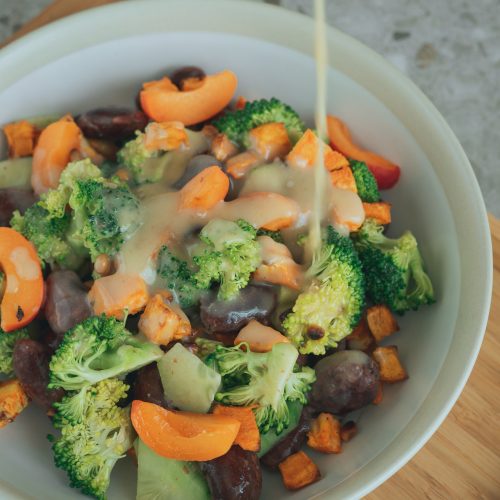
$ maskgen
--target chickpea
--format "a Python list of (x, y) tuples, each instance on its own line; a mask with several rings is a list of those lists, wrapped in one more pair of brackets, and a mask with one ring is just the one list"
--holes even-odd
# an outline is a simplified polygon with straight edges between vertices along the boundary
[(94, 264), (94, 271), (102, 276), (104, 276), (108, 275), (111, 269), (111, 261), (110, 257), (106, 254), (100, 254), (96, 259), (95, 263)]

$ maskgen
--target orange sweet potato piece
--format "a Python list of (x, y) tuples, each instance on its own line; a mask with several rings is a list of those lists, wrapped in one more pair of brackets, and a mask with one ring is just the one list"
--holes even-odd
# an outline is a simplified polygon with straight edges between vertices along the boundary
[(250, 130), (249, 135), (251, 144), (251, 148), (267, 161), (273, 161), (276, 157), (283, 158), (290, 152), (292, 146), (286, 129), (283, 123), (275, 122), (267, 123)]
[(328, 413), (320, 413), (318, 417), (312, 422), (311, 428), (308, 434), (308, 446), (323, 453), (336, 454), (341, 453), (342, 449), (341, 430), (340, 422), (332, 415)]
[(262, 163), (261, 157), (256, 153), (252, 151), (245, 151), (229, 158), (226, 163), (226, 167), (227, 173), (237, 180), (243, 177), (254, 167)]
[(380, 380), (384, 382), (393, 383), (405, 380), (408, 378), (407, 372), (402, 365), (399, 358), (397, 346), (392, 346), (382, 347), (378, 347), (373, 351), (372, 355), (375, 361), (378, 363), (380, 372)]
[(28, 404), (28, 398), (18, 379), (9, 380), (0, 382), (0, 428), (2, 428), (13, 421), (24, 409)]
[(363, 317), (360, 322), (349, 336), (346, 337), (347, 348), (351, 350), (360, 350), (368, 353), (373, 351), (376, 347), (376, 342), (373, 336), (368, 327), (366, 317)]
[(296, 453), (289, 456), (282, 462), (278, 466), (282, 476), (283, 482), (286, 488), (290, 490), (297, 490), (306, 486), (320, 479), (320, 473), (318, 468), (314, 462), (302, 451)]
[(140, 93), (140, 100), (143, 111), (152, 119), (158, 122), (179, 121), (187, 126), (202, 122), (212, 117), (224, 109), (232, 99), (237, 86), (237, 77), (233, 72), (226, 70), (219, 73), (205, 77), (197, 88), (187, 91), (179, 91), (171, 81), (166, 77), (158, 81), (148, 82), (143, 85), (143, 89)]
[(217, 166), (212, 166), (203, 170), (188, 182), (180, 191), (179, 209), (191, 209), (208, 210), (214, 207), (218, 203), (223, 201), (229, 189), (229, 177)]
[(377, 388), (377, 393), (372, 403), (376, 405), (378, 405), (382, 402), (383, 398), (383, 386), (382, 382), (379, 381), (378, 390)]
[(379, 342), (384, 338), (398, 331), (399, 331), (399, 326), (394, 316), (386, 305), (376, 305), (367, 309), (366, 317), (368, 326), (371, 333), (377, 342)]
[(355, 179), (351, 169), (349, 166), (343, 166), (343, 167), (330, 171), (330, 178), (333, 185), (338, 188), (348, 190), (357, 193), (357, 189)]
[(234, 340), (234, 344), (247, 343), (252, 352), (267, 352), (271, 351), (274, 345), (278, 343), (289, 343), (289, 339), (273, 328), (264, 325), (255, 320), (251, 320), (238, 334)]
[(239, 445), (244, 450), (257, 452), (260, 448), (260, 435), (253, 410), (253, 407), (248, 407), (226, 406), (217, 404), (213, 410), (213, 414), (231, 417), (237, 420), (241, 423), (240, 428), (233, 444)]
[(93, 307), (94, 313), (98, 315), (104, 314), (115, 317), (118, 319), (123, 319), (126, 313), (131, 314), (135, 314), (139, 312), (146, 306), (149, 296), (146, 284), (143, 279), (139, 276), (117, 273), (95, 280), (93, 285), (88, 294), (89, 300)]
[(14, 158), (31, 156), (33, 153), (36, 135), (36, 128), (29, 122), (25, 120), (8, 124), (3, 127), (4, 132), (7, 140), (9, 152), (9, 158)]
[(244, 108), (247, 102), (247, 100), (246, 98), (242, 96), (238, 96), (238, 98), (237, 98), (234, 106), (235, 110), (240, 110)]
[(151, 151), (159, 151), (157, 150), (169, 151), (177, 149), (183, 146), (187, 146), (189, 143), (188, 137), (185, 128), (181, 122), (164, 122), (160, 123), (152, 122), (146, 127), (145, 131), (144, 144), (145, 148)]
[(190, 78), (186, 78), (181, 81), (181, 90), (184, 91), (189, 91), (194, 90), (202, 86), (203, 84), (204, 78), (192, 77), (188, 77)]
[(163, 294), (157, 292), (148, 302), (138, 324), (139, 331), (145, 335), (151, 342), (161, 345), (167, 345), (174, 340), (183, 338), (191, 333), (191, 325), (188, 318), (180, 308), (168, 303)]
[(226, 161), (230, 158), (238, 153), (238, 149), (235, 144), (231, 142), (227, 135), (222, 133), (219, 133), (214, 137), (212, 141), (210, 150), (213, 156), (218, 160), (222, 162)]
[[(292, 167), (299, 168), (312, 168), (316, 163), (318, 148), (318, 138), (312, 130), (308, 129), (295, 145), (286, 158), (287, 163)], [(329, 145), (324, 144), (323, 148), (324, 156), (324, 164), (326, 169), (331, 172), (332, 171), (349, 165), (347, 158), (337, 151), (333, 151)]]
[(365, 213), (365, 217), (374, 219), (380, 224), (389, 224), (391, 221), (391, 204), (384, 202), (377, 202), (369, 203), (363, 202), (363, 206)]
[(342, 441), (344, 442), (348, 442), (349, 441), (358, 433), (358, 429), (356, 423), (353, 421), (349, 421), (342, 425), (340, 433)]

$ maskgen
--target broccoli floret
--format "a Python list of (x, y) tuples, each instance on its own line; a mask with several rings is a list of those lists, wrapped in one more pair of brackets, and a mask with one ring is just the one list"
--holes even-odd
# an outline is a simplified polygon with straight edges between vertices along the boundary
[[(7, 333), (0, 328), (0, 374), (12, 375), (13, 371), (13, 352), (15, 344), (17, 340), (24, 339), (29, 337), (25, 329), (22, 329)], [(0, 293), (0, 300), (1, 298), (1, 291)]]
[(416, 310), (421, 305), (434, 303), (434, 293), (431, 280), (424, 270), (423, 260), (419, 251), (417, 241), (411, 232), (407, 231), (398, 239), (387, 238), (383, 233), (384, 228), (372, 219), (367, 219), (359, 231), (354, 237), (356, 246), (361, 260), (366, 281), (367, 293), (376, 304), (384, 303), (395, 312), (402, 313), (412, 309)]
[(262, 433), (268, 432), (272, 427), (278, 434), (289, 426), (289, 410), (287, 402), (296, 400), (307, 404), (307, 393), (315, 379), (315, 374), (313, 368), (305, 367), (300, 370), (294, 370), (298, 354), (297, 350), (290, 343), (279, 343), (274, 345), (272, 351), (265, 353), (257, 353), (251, 352), (247, 344), (242, 344), (229, 348), (217, 345), (213, 354), (216, 367), (222, 377), (223, 389), (216, 394), (215, 399), (226, 404), (238, 406), (259, 405), (254, 411), (259, 428)]
[(380, 199), (380, 195), (375, 177), (373, 175), (365, 163), (360, 161), (352, 160), (350, 164), (354, 177), (359, 196), (363, 202), (378, 202)]
[(284, 243), (283, 237), (280, 231), (273, 231), (261, 228), (257, 230), (257, 237), (262, 236), (268, 236), (278, 243)]
[(286, 128), (292, 143), (295, 143), (302, 135), (306, 129), (305, 125), (297, 113), (289, 106), (274, 97), (269, 100), (265, 99), (247, 102), (243, 109), (227, 113), (213, 122), (213, 125), (221, 132), (225, 133), (231, 140), (239, 145), (247, 148), (251, 146), (248, 134), (251, 129), (264, 124), (274, 122), (282, 122)]
[(87, 319), (70, 330), (65, 334), (63, 340), (50, 361), (50, 380), (49, 387), (54, 388), (60, 387), (66, 390), (78, 390), (89, 384), (94, 384), (104, 379), (121, 375), (133, 371), (158, 359), (162, 356), (163, 352), (158, 346), (135, 336), (126, 329), (123, 323), (113, 318), (108, 318), (104, 316), (95, 316)]
[(132, 446), (134, 434), (129, 415), (131, 409), (118, 407), (118, 402), (126, 397), (129, 387), (118, 379), (112, 378), (100, 382), (95, 385), (82, 388), (80, 392), (67, 394), (61, 402), (55, 404), (56, 412), (53, 418), (54, 426), (62, 431), (60, 437), (49, 436), (49, 440), (53, 442), (54, 464), (67, 472), (71, 487), (78, 488), (85, 494), (104, 500), (109, 485), (111, 471), (118, 460), (124, 457), (127, 450)]
[(21, 215), (18, 211), (14, 212), (13, 216), (10, 222), (11, 227), (19, 232), (33, 243), (42, 262), (68, 269), (77, 269), (81, 264), (85, 255), (85, 250), (71, 244), (68, 238), (68, 234), (71, 222), (71, 218), (69, 213), (65, 213), (60, 217), (53, 217), (50, 212), (41, 206), (39, 201)]
[(132, 193), (126, 185), (113, 183), (102, 179), (76, 180), (70, 199), (69, 204), (73, 211), (73, 221), (74, 231), (72, 236), (76, 241), (80, 241), (89, 251), (92, 262), (101, 254), (106, 254), (111, 256), (117, 253), (125, 241), (131, 237), (141, 224), (141, 217), (138, 199)]
[(209, 288), (212, 282), (219, 282), (220, 286), (218, 295), (220, 299), (227, 300), (235, 296), (239, 290), (245, 287), (249, 282), (251, 273), (257, 268), (261, 261), (260, 247), (256, 239), (256, 231), (248, 222), (241, 220), (235, 222), (219, 219), (213, 219), (203, 228), (200, 234), (201, 243), (195, 248), (193, 260), (199, 268), (193, 277), (198, 287), (204, 289)]
[(147, 149), (145, 146), (145, 133), (136, 130), (136, 138), (126, 143), (117, 153), (117, 159), (119, 163), (131, 173), (133, 181), (137, 184), (151, 183), (160, 181), (163, 171), (162, 165), (158, 165), (153, 162), (148, 162), (148, 160), (157, 158), (163, 154), (161, 151)]
[(284, 319), (283, 326), (287, 335), (302, 354), (312, 353), (318, 355), (324, 354), (327, 348), (336, 347), (338, 342), (347, 336), (360, 319), (365, 302), (364, 280), (360, 261), (350, 240), (342, 236), (329, 226), (326, 231), (321, 249), (314, 258), (307, 275), (311, 280), (306, 290), (299, 295), (290, 314)]
[(162, 285), (172, 292), (176, 300), (182, 308), (187, 308), (196, 304), (199, 300), (201, 291), (197, 286), (187, 262), (177, 257), (171, 252), (167, 246), (162, 246), (158, 254), (157, 263), (157, 274)]

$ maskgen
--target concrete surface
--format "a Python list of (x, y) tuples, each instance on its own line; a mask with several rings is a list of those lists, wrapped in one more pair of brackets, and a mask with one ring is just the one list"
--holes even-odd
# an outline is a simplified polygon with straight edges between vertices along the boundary
[[(414, 81), (427, 94), (444, 116), (459, 138), (469, 157), (481, 186), (488, 210), (500, 218), (500, 138), (498, 130), (500, 118), (500, 0), (326, 0), (328, 22), (362, 41), (383, 55)], [(9, 35), (51, 2), (51, 0), (0, 0), (0, 41)], [(312, 15), (313, 0), (269, 0), (269, 3), (280, 4), (286, 8)]]

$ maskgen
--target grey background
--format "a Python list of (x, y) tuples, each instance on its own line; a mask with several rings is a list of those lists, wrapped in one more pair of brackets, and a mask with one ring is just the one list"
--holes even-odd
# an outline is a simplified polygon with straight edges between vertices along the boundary
[[(326, 0), (328, 23), (357, 38), (380, 53), (414, 81), (436, 105), (457, 135), (469, 157), (482, 189), (488, 210), (500, 218), (500, 0)], [(43, 8), (50, 4), (52, 0), (0, 0), (0, 41), (11, 34)], [(313, 0), (270, 0), (269, 3), (279, 4), (289, 9), (312, 15)]]

